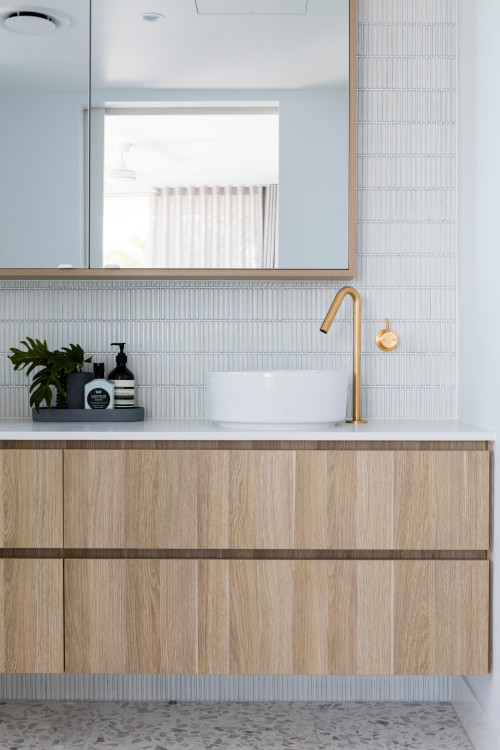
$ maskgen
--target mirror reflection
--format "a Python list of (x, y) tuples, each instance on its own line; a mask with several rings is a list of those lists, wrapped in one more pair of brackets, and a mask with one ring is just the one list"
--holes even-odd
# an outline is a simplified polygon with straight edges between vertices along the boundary
[(278, 165), (278, 112), (276, 107), (166, 107), (148, 108), (138, 105), (134, 108), (108, 108), (104, 115), (103, 265), (127, 267), (204, 268), (274, 268), (278, 267), (277, 246)]
[(183, 268), (342, 269), (348, 266), (349, 90), (349, 1), (343, 0), (170, 0), (152, 5), (139, 0), (93, 0), (92, 25), (90, 234), (92, 267), (151, 268)]
[(84, 151), (88, 105), (89, 37), (89, 0), (50, 0), (50, 9), (36, 9), (17, 0), (0, 9), (0, 212), (3, 239), (0, 245), (0, 268), (57, 268), (60, 264), (87, 267), (85, 226), (83, 221), (85, 184)]

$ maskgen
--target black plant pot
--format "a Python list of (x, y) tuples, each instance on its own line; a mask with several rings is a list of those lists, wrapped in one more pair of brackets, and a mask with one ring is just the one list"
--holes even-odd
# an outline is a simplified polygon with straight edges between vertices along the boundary
[(80, 409), (84, 408), (84, 388), (87, 383), (94, 379), (93, 373), (87, 372), (74, 372), (68, 374), (66, 387), (67, 397), (67, 409)]

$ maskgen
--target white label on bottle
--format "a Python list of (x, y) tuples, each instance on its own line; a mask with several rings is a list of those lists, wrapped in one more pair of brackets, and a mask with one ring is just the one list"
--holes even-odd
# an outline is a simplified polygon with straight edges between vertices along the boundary
[(110, 407), (111, 397), (109, 393), (105, 389), (101, 388), (95, 388), (90, 390), (87, 396), (87, 402), (91, 409), (106, 409)]
[(114, 408), (134, 408), (135, 404), (135, 380), (111, 380), (108, 381), (114, 385)]

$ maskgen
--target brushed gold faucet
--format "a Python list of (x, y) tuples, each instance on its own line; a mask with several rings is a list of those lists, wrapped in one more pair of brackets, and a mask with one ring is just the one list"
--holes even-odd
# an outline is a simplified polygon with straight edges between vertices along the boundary
[(353, 302), (353, 419), (345, 421), (356, 424), (366, 423), (366, 420), (361, 420), (361, 298), (358, 291), (349, 285), (339, 290), (321, 326), (320, 331), (326, 334), (329, 330), (332, 323), (346, 295), (351, 295)]

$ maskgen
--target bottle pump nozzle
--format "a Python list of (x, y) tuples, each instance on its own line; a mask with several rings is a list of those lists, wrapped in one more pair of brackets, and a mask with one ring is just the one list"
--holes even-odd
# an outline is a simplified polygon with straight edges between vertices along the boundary
[(125, 343), (112, 342), (111, 345), (113, 346), (115, 345), (120, 347), (120, 351), (117, 355), (116, 357), (116, 361), (118, 365), (127, 363), (127, 357), (124, 351)]

